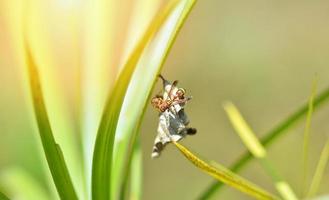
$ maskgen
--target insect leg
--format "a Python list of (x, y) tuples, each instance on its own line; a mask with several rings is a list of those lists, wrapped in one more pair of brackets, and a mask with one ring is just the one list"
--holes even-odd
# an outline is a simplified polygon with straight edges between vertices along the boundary
[(168, 94), (167, 98), (171, 99), (173, 89), (177, 87), (175, 86), (179, 83), (178, 82), (176, 79), (171, 86), (169, 91)]
[(187, 135), (195, 135), (197, 133), (197, 129), (189, 127), (184, 128), (182, 131), (181, 130), (179, 134), (184, 135), (184, 136)]
[(157, 137), (153, 146), (151, 157), (154, 158), (156, 158), (160, 156), (162, 149), (163, 151), (164, 146), (158, 137)]
[(179, 120), (180, 119), (183, 123), (184, 125), (188, 125), (190, 121), (189, 121), (188, 117), (185, 112), (184, 109), (181, 109), (178, 113)]

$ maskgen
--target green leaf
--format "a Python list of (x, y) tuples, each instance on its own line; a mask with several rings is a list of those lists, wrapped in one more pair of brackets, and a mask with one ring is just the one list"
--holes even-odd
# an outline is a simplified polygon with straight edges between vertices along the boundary
[(252, 130), (243, 118), (242, 116), (236, 107), (231, 102), (227, 102), (224, 104), (224, 108), (226, 112), (233, 127), (238, 134), (245, 145), (252, 154), (257, 158), (265, 158), (267, 153), (265, 149), (261, 144)]
[(135, 142), (132, 157), (132, 159), (128, 160), (128, 165), (130, 170), (126, 171), (127, 174), (124, 174), (122, 183), (120, 187), (120, 194), (119, 199), (124, 200), (126, 199), (127, 193), (128, 195), (130, 200), (140, 200), (142, 197), (142, 184), (143, 186), (142, 179), (142, 152), (139, 139), (138, 137), (138, 141)]
[(61, 150), (54, 139), (44, 101), (41, 86), (40, 80), (36, 64), (34, 60), (27, 41), (26, 40), (25, 47), (26, 59), (28, 70), (32, 95), (34, 110), (39, 130), (40, 137), (49, 167), (56, 187), (61, 199), (74, 200), (78, 198), (75, 191)]
[[(116, 133), (114, 152), (114, 160), (116, 161), (113, 166), (113, 173), (112, 186), (119, 186), (125, 184), (120, 184), (122, 177), (127, 177), (126, 175), (130, 169), (128, 164), (131, 159), (134, 141), (136, 137), (146, 109), (149, 97), (157, 79), (157, 76), (161, 70), (169, 51), (173, 44), (178, 33), (192, 8), (195, 3), (195, 0), (182, 0), (175, 7), (170, 15), (159, 31), (145, 50), (137, 66), (130, 83), (128, 89), (120, 115)], [(114, 191), (118, 190), (122, 191), (122, 188), (113, 188)]]
[[(51, 51), (49, 38), (46, 36), (50, 35), (45, 34), (43, 25), (46, 20), (47, 16), (39, 10), (45, 5), (43, 1), (25, 1), (20, 3), (21, 16), (19, 17), (23, 26), (19, 29), (20, 35), (22, 31), (24, 36), (20, 42), (23, 47), (23, 59), (25, 56), (25, 51), (27, 44), (23, 43), (28, 41), (28, 49), (34, 61), (33, 61), (36, 66), (39, 79), (38, 81), (41, 85), (43, 102), (45, 102), (46, 106), (47, 118), (50, 119), (52, 135), (56, 144), (60, 145), (60, 154), (64, 153), (66, 158), (65, 163), (65, 167), (70, 173), (70, 178), (75, 188), (77, 196), (83, 199), (87, 198), (84, 174), (84, 165), (82, 155), (79, 130), (75, 129), (78, 127), (77, 120), (74, 119), (73, 115), (79, 115), (78, 112), (79, 103), (75, 103), (77, 109), (68, 109), (69, 105), (63, 91), (60, 87), (60, 80), (56, 78), (58, 67), (55, 60), (53, 60), (54, 56)], [(75, 71), (79, 66), (79, 62), (73, 62), (75, 66), (66, 66)], [(77, 24), (72, 24), (73, 31), (78, 29)], [(78, 86), (77, 82), (73, 81), (73, 85)], [(41, 160), (46, 160), (44, 156)], [(78, 57), (72, 56), (78, 59)]]
[(256, 185), (250, 182), (236, 174), (235, 174), (224, 167), (218, 164), (217, 163), (216, 167), (212, 165), (207, 163), (196, 156), (185, 147), (182, 145), (178, 143), (173, 141), (175, 145), (187, 159), (193, 163), (193, 164), (204, 172), (215, 178), (220, 181), (228, 185), (257, 199), (265, 199), (263, 200), (269, 199), (267, 200), (274, 199), (278, 199), (278, 198)]
[(307, 197), (311, 197), (315, 195), (317, 192), (322, 179), (324, 177), (325, 169), (327, 165), (329, 158), (329, 140), (328, 140), (325, 145), (320, 156), (320, 158), (314, 175), (311, 184)]
[(158, 15), (154, 19), (130, 56), (124, 66), (122, 71), (119, 76), (111, 94), (108, 97), (99, 127), (95, 144), (93, 159), (92, 174), (92, 196), (94, 200), (103, 199), (110, 199), (111, 195), (111, 185), (112, 171), (113, 149), (115, 134), (117, 127), (119, 115), (122, 107), (123, 102), (131, 77), (140, 58), (147, 44), (150, 42), (154, 35), (161, 27), (175, 7), (178, 2), (172, 1), (165, 10), (158, 12)]
[[(271, 144), (277, 139), (284, 135), (287, 131), (295, 125), (304, 117), (305, 117), (308, 111), (308, 104), (305, 104), (298, 109), (266, 134), (266, 136), (260, 141), (265, 147)], [(253, 157), (250, 152), (245, 152), (230, 168), (232, 171), (237, 172), (241, 170), (247, 163), (253, 159)], [(215, 194), (215, 192), (223, 186), (223, 184), (216, 182), (212, 182), (200, 196), (198, 199), (204, 200), (208, 199)], [(329, 88), (327, 88), (318, 95), (314, 100), (314, 111), (316, 111), (322, 104), (326, 103), (329, 99)]]
[(132, 158), (132, 163), (130, 168), (131, 170), (131, 175), (130, 190), (129, 199), (132, 200), (140, 200), (142, 199), (143, 173), (142, 164), (143, 166), (142, 159), (142, 151), (140, 141), (138, 141), (135, 146)]
[(248, 149), (253, 155), (254, 157), (258, 158), (262, 166), (265, 170), (271, 177), (274, 183), (277, 190), (285, 200), (297, 200), (297, 197), (288, 183), (284, 181), (277, 171), (273, 166), (271, 162), (267, 157), (267, 151), (257, 138), (254, 132), (243, 118), (238, 109), (230, 102), (224, 103), (224, 108), (229, 118), (232, 125)]
[(311, 121), (314, 108), (314, 100), (316, 93), (317, 87), (317, 83), (315, 80), (313, 83), (311, 94), (309, 98), (308, 106), (308, 110), (306, 118), (305, 126), (304, 130), (303, 143), (303, 168), (302, 173), (303, 171), (302, 180), (302, 191), (304, 194), (307, 183), (308, 171), (309, 166), (308, 161), (309, 147), (310, 133)]
[(0, 192), (0, 200), (10, 200), (4, 193)]

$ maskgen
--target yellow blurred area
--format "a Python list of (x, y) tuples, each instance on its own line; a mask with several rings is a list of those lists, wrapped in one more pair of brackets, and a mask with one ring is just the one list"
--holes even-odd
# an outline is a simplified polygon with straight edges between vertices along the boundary
[[(312, 82), (316, 74), (319, 83), (318, 92), (329, 86), (329, 2), (323, 1), (290, 0), (286, 1), (199, 0), (178, 37), (166, 62), (162, 74), (170, 80), (178, 79), (180, 86), (184, 87), (193, 98), (188, 104), (186, 110), (190, 118), (192, 126), (198, 128), (198, 133), (185, 139), (183, 143), (194, 151), (207, 158), (227, 166), (239, 157), (246, 149), (232, 128), (222, 107), (222, 102), (229, 100), (237, 104), (246, 119), (260, 137), (302, 104), (307, 101)], [(44, 155), (41, 149), (31, 105), (25, 70), (23, 52), (23, 26), (26, 21), (29, 41), (41, 72), (42, 82), (48, 110), (56, 138), (62, 147), (77, 183), (85, 173), (89, 179), (91, 154), (80, 149), (71, 149), (72, 144), (81, 143), (83, 137), (86, 147), (92, 148), (97, 126), (106, 96), (116, 78), (121, 66), (154, 14), (165, 1), (143, 0), (97, 0), (58, 0), (54, 1), (36, 0), (0, 0), (0, 171), (14, 166), (18, 166), (28, 171), (46, 187)], [(141, 130), (143, 151), (144, 171), (143, 200), (194, 199), (213, 181), (191, 165), (170, 144), (159, 159), (151, 160), (150, 155), (158, 121), (157, 112), (149, 106)], [(297, 193), (301, 192), (303, 125), (299, 125), (290, 131), (267, 150), (269, 158)], [(314, 171), (322, 148), (329, 133), (329, 105), (325, 105), (313, 115), (310, 140), (310, 172)], [(256, 162), (251, 162), (243, 172), (243, 176), (272, 192), (276, 191), (270, 179)], [(248, 199), (250, 198), (230, 189), (226, 188), (213, 199)], [(329, 172), (327, 167), (319, 193), (328, 193)], [(155, 89), (154, 94), (161, 90), (160, 82)], [(82, 158), (86, 158), (86, 163), (82, 164)]]
[[(44, 158), (35, 126), (34, 117), (32, 113), (24, 59), (24, 41), (28, 42), (39, 68), (49, 116), (56, 141), (60, 144), (67, 159), (68, 168), (72, 174), (73, 181), (81, 194), (84, 188), (89, 187), (83, 179), (84, 173), (89, 177), (93, 142), (105, 97), (114, 81), (119, 70), (119, 66), (130, 52), (136, 40), (142, 33), (160, 3), (149, 1), (135, 1), (127, 0), (118, 2), (101, 0), (97, 1), (62, 0), (54, 1), (31, 0), (27, 1), (17, 0), (11, 1), (0, 1), (1, 14), (0, 18), (1, 24), (1, 77), (3, 89), (2, 99), (3, 113), (9, 113), (16, 116), (22, 111), (21, 119), (17, 123), (22, 123), (29, 129), (16, 138), (15, 134), (27, 129), (22, 126), (13, 131), (13, 119), (6, 118), (6, 114), (1, 116), (3, 127), (2, 131), (4, 148), (6, 152), (0, 159), (0, 163), (5, 163), (2, 168), (6, 169), (15, 164), (16, 159), (20, 160), (32, 170), (42, 176), (41, 166), (38, 162), (42, 161), (45, 167)], [(27, 154), (21, 154), (24, 149), (33, 146), (31, 151), (32, 155), (41, 157), (29, 158), (28, 162), (23, 161)], [(16, 144), (17, 138), (23, 141), (23, 148), (7, 147), (5, 143)], [(84, 152), (81, 145), (83, 137), (86, 145), (89, 150)], [(22, 97), (12, 99), (11, 92)], [(86, 167), (82, 161), (82, 157), (86, 157)], [(138, 9), (144, 10), (143, 14), (138, 14)], [(9, 104), (15, 107), (6, 107), (5, 103)], [(15, 77), (16, 81), (7, 77), (9, 76)], [(128, 32), (135, 32), (131, 37)], [(13, 155), (14, 159), (6, 158)], [(9, 92), (8, 87), (13, 88)], [(40, 154), (35, 153), (39, 150)]]

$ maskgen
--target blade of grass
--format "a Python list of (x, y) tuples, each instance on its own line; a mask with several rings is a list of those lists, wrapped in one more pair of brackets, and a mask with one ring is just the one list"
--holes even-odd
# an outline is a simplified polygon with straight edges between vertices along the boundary
[(185, 157), (197, 167), (206, 173), (220, 181), (236, 189), (257, 199), (278, 199), (278, 198), (268, 192), (264, 190), (252, 183), (232, 172), (222, 166), (218, 165), (217, 168), (207, 163), (199, 158), (182, 145), (178, 143), (173, 141), (175, 145)]
[(108, 88), (112, 87), (114, 80), (114, 67), (109, 65), (112, 61), (116, 59), (112, 53), (110, 48), (114, 46), (115, 20), (117, 4), (121, 2), (114, 0), (97, 0), (95, 1), (84, 1), (86, 10), (83, 13), (82, 19), (83, 25), (83, 33), (85, 42), (83, 46), (83, 50), (81, 56), (82, 67), (81, 68), (81, 95), (82, 101), (81, 110), (82, 114), (81, 119), (81, 128), (83, 140), (84, 153), (85, 177), (87, 185), (88, 197), (91, 198), (91, 180), (92, 164), (94, 143), (96, 138), (96, 132), (98, 127), (101, 114), (102, 114), (104, 101), (108, 92)]
[(140, 141), (138, 141), (135, 146), (132, 159), (132, 164), (130, 168), (131, 172), (130, 192), (129, 197), (130, 200), (141, 200), (142, 198), (142, 189), (143, 184), (142, 183), (143, 179), (143, 175), (142, 164), (143, 166), (142, 159), (142, 151)]
[(307, 197), (313, 197), (317, 192), (326, 168), (329, 158), (329, 141), (328, 139), (321, 153), (319, 161), (314, 175), (311, 184), (310, 188), (308, 192)]
[[(122, 177), (127, 177), (126, 175), (129, 171), (129, 161), (131, 160), (133, 145), (143, 118), (151, 92), (155, 84), (158, 75), (173, 44), (178, 33), (192, 8), (195, 3), (195, 0), (182, 0), (175, 8), (166, 21), (164, 25), (150, 44), (145, 51), (134, 73), (125, 98), (118, 124), (115, 146), (115, 157), (116, 162), (114, 166), (114, 176), (117, 176), (112, 181), (117, 184), (122, 181)], [(123, 183), (121, 187), (125, 187)]]
[[(267, 133), (264, 138), (261, 139), (261, 143), (266, 147), (273, 143), (277, 139), (284, 135), (289, 129), (295, 125), (307, 114), (308, 110), (308, 104), (305, 104), (297, 110), (276, 126)], [(248, 162), (252, 160), (253, 157), (250, 152), (244, 152), (237, 161), (232, 164), (230, 168), (233, 172), (237, 172), (241, 170)], [(200, 196), (198, 199), (204, 200), (208, 199), (215, 194), (215, 192), (223, 186), (223, 184), (218, 182), (212, 182)], [(327, 88), (318, 95), (314, 100), (314, 112), (323, 104), (328, 102), (329, 98), (329, 88)]]
[(111, 182), (112, 174), (113, 146), (119, 115), (130, 79), (144, 49), (156, 32), (163, 24), (168, 16), (172, 11), (176, 4), (176, 2), (171, 2), (165, 10), (159, 12), (139, 42), (126, 63), (112, 91), (107, 100), (98, 131), (95, 144), (94, 150), (92, 172), (92, 196), (94, 200), (103, 199), (110, 199), (111, 195)]
[(233, 127), (240, 137), (248, 149), (253, 155), (254, 157), (258, 158), (262, 166), (271, 177), (275, 185), (277, 190), (280, 194), (285, 200), (298, 200), (295, 194), (288, 183), (283, 180), (283, 179), (276, 170), (271, 162), (267, 157), (267, 153), (265, 148), (262, 145), (250, 127), (247, 123), (243, 118), (238, 109), (231, 102), (227, 102), (223, 105), (226, 112)]
[[(77, 196), (82, 197), (84, 190), (82, 168), (82, 155), (78, 145), (79, 143), (75, 134), (72, 134), (74, 131), (72, 123), (70, 123), (70, 118), (66, 108), (67, 108), (61, 96), (62, 92), (58, 87), (54, 78), (53, 72), (56, 61), (53, 60), (51, 54), (47, 45), (49, 42), (44, 34), (42, 23), (45, 21), (39, 17), (42, 16), (47, 18), (48, 16), (44, 15), (39, 12), (40, 8), (44, 5), (42, 2), (33, 1), (23, 2), (22, 19), (22, 25), (23, 39), (20, 43), (23, 48), (23, 54), (24, 60), (29, 66), (29, 61), (27, 57), (27, 51), (29, 52), (32, 62), (36, 65), (35, 59), (39, 65), (34, 67), (36, 72), (37, 70), (38, 82), (42, 87), (40, 85), (40, 90), (43, 89), (41, 93), (43, 102), (46, 102), (47, 106), (45, 109), (47, 119), (51, 118), (51, 133), (54, 143), (55, 141), (59, 159), (64, 153), (65, 156), (71, 158), (65, 161), (65, 170), (70, 172), (69, 182), (76, 186), (74, 191)], [(28, 75), (29, 79), (31, 79), (31, 75)], [(23, 67), (26, 67), (24, 62)], [(26, 71), (30, 74), (29, 70)], [(48, 164), (49, 166), (49, 161), (47, 159)]]
[(139, 140), (134, 143), (134, 147), (132, 155), (132, 157), (129, 161), (128, 165), (130, 170), (127, 171), (127, 174), (124, 174), (122, 183), (120, 189), (120, 194), (119, 199), (121, 200), (125, 200), (128, 193), (128, 195), (130, 200), (140, 200), (142, 196), (142, 154), (141, 149), (140, 142)]
[(0, 192), (0, 200), (10, 200), (4, 193)]
[(264, 158), (267, 154), (265, 149), (264, 148), (260, 143), (256, 136), (251, 129), (248, 124), (247, 124), (238, 110), (231, 102), (227, 102), (223, 104), (224, 109), (226, 112), (233, 127), (240, 137), (250, 152), (257, 158)]
[(36, 64), (34, 60), (30, 51), (30, 48), (26, 40), (25, 47), (26, 61), (27, 65), (33, 102), (34, 111), (36, 118), (39, 130), (40, 137), (48, 164), (55, 184), (57, 189), (57, 191), (62, 199), (74, 200), (78, 199), (75, 191), (65, 162), (64, 157), (60, 148), (54, 139), (44, 101), (41, 86), (40, 80)]
[(310, 130), (312, 114), (313, 114), (314, 104), (314, 98), (316, 94), (317, 87), (317, 83), (318, 82), (314, 81), (312, 87), (311, 94), (309, 98), (308, 106), (308, 110), (306, 118), (305, 126), (304, 130), (303, 145), (303, 165), (302, 173), (303, 171), (302, 180), (302, 191), (303, 195), (306, 193), (306, 189), (308, 173), (309, 163), (308, 165), (309, 158), (308, 160), (309, 148)]
[[(48, 35), (48, 31), (51, 30), (51, 25), (55, 25), (55, 21), (62, 22), (59, 28), (59, 32), (66, 30), (68, 34), (79, 30), (78, 24), (73, 22), (76, 15), (75, 9), (70, 11), (64, 9), (62, 15), (54, 21), (50, 20), (52, 15), (50, 9), (48, 13), (43, 11), (47, 4), (46, 1), (37, 1), (33, 0), (21, 2), (23, 4), (22, 19), (24, 28), (29, 44), (30, 51), (33, 53), (33, 58), (38, 62), (38, 71), (43, 91), (43, 98), (47, 106), (47, 114), (49, 119), (51, 119), (51, 126), (54, 138), (60, 146), (62, 151), (66, 158), (71, 158), (66, 160), (66, 165), (69, 171), (78, 196), (81, 198), (85, 197), (84, 192), (85, 192), (83, 171), (84, 166), (82, 160), (82, 154), (79, 131), (76, 123), (77, 121), (74, 115), (78, 101), (72, 102), (67, 92), (74, 94), (78, 89), (74, 83), (76, 80), (74, 76), (77, 68), (79, 58), (75, 55), (79, 53), (76, 50), (80, 47), (68, 45), (67, 48), (73, 47), (67, 53), (72, 56), (68, 57), (63, 55), (62, 60), (66, 60), (69, 62), (61, 62), (54, 53), (52, 47), (53, 43), (51, 41), (56, 41), (55, 37)], [(62, 85), (66, 75), (69, 75), (70, 79), (67, 83), (70, 84), (72, 90), (66, 90), (62, 87), (68, 87)], [(72, 37), (68, 41), (72, 42), (78, 38)], [(63, 66), (67, 64), (71, 66)]]

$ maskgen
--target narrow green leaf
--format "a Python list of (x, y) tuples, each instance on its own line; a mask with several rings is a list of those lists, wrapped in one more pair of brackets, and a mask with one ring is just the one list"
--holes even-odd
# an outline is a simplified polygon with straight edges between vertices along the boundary
[(143, 175), (143, 171), (142, 166), (143, 166), (142, 159), (142, 151), (140, 141), (137, 141), (136, 145), (135, 146), (133, 154), (131, 168), (130, 166), (131, 171), (131, 175), (130, 190), (129, 199), (132, 200), (141, 200), (142, 198)]
[[(31, 54), (37, 65), (36, 67), (39, 75), (42, 88), (43, 101), (46, 102), (47, 116), (51, 121), (51, 127), (54, 140), (60, 145), (61, 151), (65, 154), (66, 160), (66, 167), (70, 173), (70, 177), (73, 185), (75, 186), (76, 194), (81, 198), (86, 199), (86, 191), (84, 175), (84, 164), (83, 162), (79, 132), (76, 128), (78, 128), (76, 122), (79, 120), (75, 120), (73, 116), (75, 111), (78, 111), (78, 103), (76, 102), (72, 105), (66, 97), (66, 92), (61, 88), (62, 80), (57, 76), (59, 71), (66, 73), (66, 70), (59, 70), (60, 66), (56, 65), (60, 63), (54, 60), (56, 56), (52, 54), (51, 42), (44, 31), (45, 27), (41, 24), (47, 23), (47, 19), (42, 18), (49, 16), (40, 11), (46, 1), (33, 1), (24, 1), (20, 2), (21, 14), (22, 31), (28, 43), (28, 47)], [(72, 66), (66, 66), (68, 71), (72, 70), (75, 71), (75, 68), (79, 68), (79, 58), (74, 55), (75, 50), (72, 49)], [(69, 23), (72, 33), (79, 29), (76, 23)], [(77, 38), (72, 36), (74, 41), (72, 45), (79, 49), (78, 45), (73, 45)], [(75, 85), (74, 81), (70, 81), (74, 85), (77, 90), (79, 85)], [(25, 46), (23, 39), (20, 45)], [(70, 77), (74, 80), (76, 77)]]
[(242, 116), (236, 107), (230, 102), (226, 102), (224, 105), (224, 108), (229, 118), (231, 123), (238, 134), (250, 152), (257, 158), (262, 158), (266, 157), (266, 151), (264, 147), (261, 144), (252, 130), (243, 118)]
[(4, 193), (0, 192), (0, 200), (10, 200)]
[(123, 184), (119, 184), (129, 171), (128, 163), (131, 158), (134, 141), (137, 136), (147, 105), (149, 97), (157, 79), (157, 77), (173, 44), (178, 33), (195, 3), (195, 0), (180, 0), (168, 17), (166, 21), (147, 47), (140, 60), (135, 70), (125, 98), (123, 106), (121, 111), (116, 133), (114, 152), (114, 160), (116, 161), (113, 166), (113, 177), (112, 182), (119, 185), (125, 185)]
[(32, 95), (34, 110), (39, 130), (40, 137), (49, 167), (55, 184), (58, 192), (61, 198), (66, 200), (74, 200), (78, 198), (75, 191), (68, 171), (65, 162), (63, 155), (53, 136), (44, 101), (41, 86), (40, 80), (36, 64), (34, 60), (29, 46), (26, 40), (25, 47), (26, 59), (28, 70)]
[(266, 191), (236, 174), (235, 174), (222, 166), (221, 166), (217, 164), (217, 168), (207, 163), (196, 156), (185, 147), (182, 145), (178, 143), (173, 141), (173, 142), (183, 155), (197, 167), (206, 173), (220, 181), (228, 185), (257, 199), (278, 199), (278, 198)]
[[(139, 139), (137, 143), (135, 143), (134, 150), (131, 161), (130, 166), (130, 174), (126, 174), (130, 177), (124, 177), (124, 179), (123, 183), (121, 187), (121, 192), (120, 199), (124, 200), (125, 199), (127, 198), (125, 196), (128, 192), (128, 188), (129, 190), (129, 200), (141, 200), (142, 198), (143, 182), (143, 171), (142, 167), (143, 163), (142, 158), (142, 150), (140, 144), (140, 143)], [(130, 182), (127, 181), (130, 179)]]
[(311, 96), (310, 94), (308, 105), (308, 110), (306, 118), (305, 126), (304, 130), (303, 143), (303, 168), (302, 173), (303, 171), (302, 180), (302, 191), (304, 195), (305, 193), (307, 183), (308, 171), (309, 165), (308, 161), (309, 148), (310, 132), (311, 120), (314, 108), (314, 100), (316, 93), (317, 87), (317, 83), (318, 82), (314, 81), (312, 87)]
[(253, 155), (254, 157), (258, 158), (262, 166), (271, 177), (274, 183), (277, 190), (285, 200), (297, 200), (296, 196), (289, 184), (283, 180), (283, 179), (276, 170), (271, 162), (267, 157), (267, 151), (257, 138), (254, 132), (243, 118), (238, 109), (230, 102), (224, 103), (224, 108), (229, 118), (232, 125), (248, 149)]
[(329, 158), (329, 140), (328, 140), (325, 145), (320, 156), (320, 158), (314, 175), (313, 178), (307, 197), (313, 197), (317, 192), (324, 174)]
[(123, 70), (120, 74), (118, 79), (112, 92), (109, 96), (107, 100), (98, 131), (94, 150), (92, 172), (92, 196), (94, 200), (103, 199), (110, 199), (111, 195), (111, 185), (112, 171), (113, 149), (115, 134), (117, 127), (118, 119), (122, 106), (124, 97), (130, 81), (131, 77), (143, 51), (154, 35), (163, 24), (175, 6), (177, 2), (171, 2), (166, 9), (158, 13), (132, 53), (128, 60), (124, 66)]
[(140, 200), (142, 197), (142, 153), (139, 138), (137, 139), (139, 140), (134, 143), (134, 147), (132, 155), (132, 159), (128, 160), (129, 164), (128, 162), (129, 168), (130, 170), (126, 171), (127, 174), (124, 174), (122, 183), (120, 187), (120, 193), (119, 200), (124, 200), (128, 198), (125, 197), (129, 196), (130, 197), (127, 199), (133, 200)]
[[(307, 114), (308, 110), (308, 103), (302, 106), (297, 110), (280, 123), (267, 133), (265, 137), (261, 139), (262, 144), (266, 147), (273, 143), (277, 139), (284, 135), (287, 131), (295, 125)], [(234, 162), (230, 168), (232, 171), (237, 172), (241, 170), (248, 162), (252, 160), (253, 156), (249, 152), (245, 152), (236, 162)], [(223, 186), (223, 184), (218, 182), (212, 182), (200, 196), (198, 199), (206, 200), (213, 196), (217, 190)], [(318, 95), (314, 100), (314, 112), (322, 105), (328, 102), (329, 98), (329, 88), (327, 88)]]

